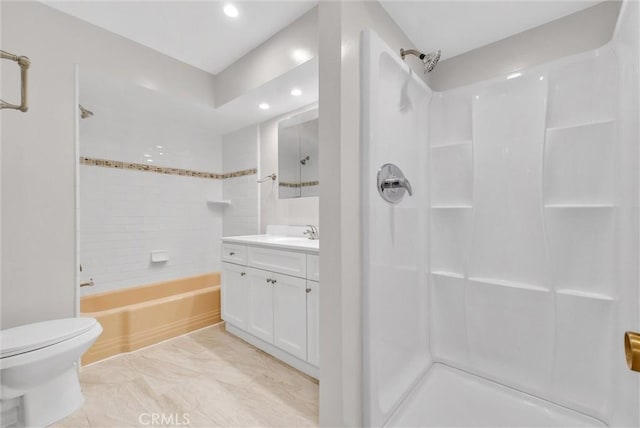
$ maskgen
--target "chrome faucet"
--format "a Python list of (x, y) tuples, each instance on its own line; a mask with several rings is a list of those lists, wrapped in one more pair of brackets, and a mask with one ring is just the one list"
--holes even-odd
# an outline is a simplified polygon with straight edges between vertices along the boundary
[(306, 235), (307, 235), (309, 240), (318, 240), (319, 238), (319, 233), (318, 228), (314, 225), (307, 225), (308, 229), (302, 233)]

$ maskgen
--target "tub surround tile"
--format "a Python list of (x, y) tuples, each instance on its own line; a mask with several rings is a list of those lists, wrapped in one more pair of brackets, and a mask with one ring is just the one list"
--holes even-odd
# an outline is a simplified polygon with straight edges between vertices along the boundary
[(144, 426), (140, 419), (140, 414), (156, 412), (168, 415), (188, 415), (190, 426), (318, 426), (318, 382), (226, 332), (222, 323), (129, 354), (125, 354), (82, 368), (80, 378), (87, 403), (83, 407), (56, 425), (60, 428), (98, 426), (103, 427), (114, 426), (125, 427)]

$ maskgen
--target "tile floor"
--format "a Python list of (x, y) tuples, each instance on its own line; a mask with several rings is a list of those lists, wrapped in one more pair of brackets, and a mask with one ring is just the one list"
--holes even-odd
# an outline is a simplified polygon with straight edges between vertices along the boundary
[(318, 382), (224, 331), (224, 325), (217, 325), (129, 354), (118, 356), (83, 368), (80, 377), (86, 401), (82, 408), (59, 423), (56, 427), (124, 427), (147, 426), (235, 427), (309, 427), (318, 425)]

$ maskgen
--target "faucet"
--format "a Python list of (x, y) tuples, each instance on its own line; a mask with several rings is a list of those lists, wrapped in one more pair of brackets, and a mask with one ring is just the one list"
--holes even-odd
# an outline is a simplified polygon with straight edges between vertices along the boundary
[(309, 240), (318, 240), (319, 238), (319, 233), (318, 228), (314, 225), (307, 225), (308, 229), (302, 233), (306, 235), (307, 235)]

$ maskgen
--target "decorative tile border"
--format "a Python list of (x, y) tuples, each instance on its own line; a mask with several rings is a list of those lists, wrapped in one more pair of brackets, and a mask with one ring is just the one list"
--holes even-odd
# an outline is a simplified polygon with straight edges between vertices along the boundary
[(80, 165), (96, 166), (119, 169), (125, 169), (142, 171), (170, 175), (186, 176), (213, 179), (224, 179), (249, 175), (257, 174), (257, 169), (250, 169), (221, 174), (215, 173), (190, 170), (177, 168), (163, 167), (145, 164), (140, 164), (136, 163), (93, 158), (84, 157), (80, 157)]
[(294, 188), (307, 187), (317, 186), (319, 185), (319, 181), (310, 181), (308, 182), (297, 183), (285, 182), (279, 182), (279, 186), (282, 187)]

